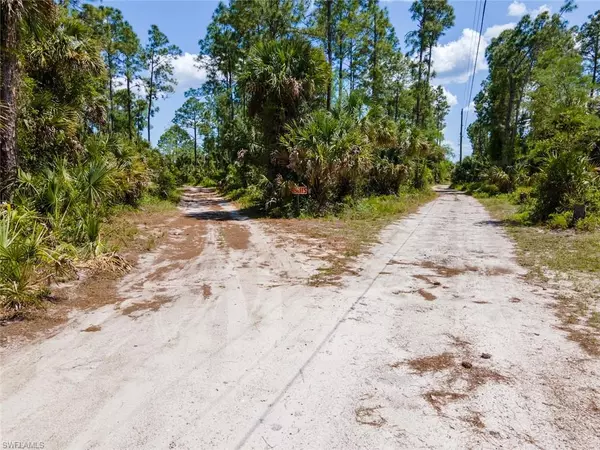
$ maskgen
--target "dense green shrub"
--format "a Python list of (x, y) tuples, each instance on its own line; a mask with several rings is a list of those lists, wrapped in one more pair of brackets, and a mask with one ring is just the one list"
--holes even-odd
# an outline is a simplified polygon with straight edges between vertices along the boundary
[(489, 163), (483, 158), (476, 156), (467, 156), (459, 163), (455, 165), (451, 176), (451, 180), (453, 185), (460, 184), (469, 183), (482, 181), (484, 172), (490, 167)]
[(576, 152), (563, 152), (555, 156), (550, 157), (542, 169), (540, 178), (535, 187), (535, 207), (533, 213), (536, 220), (545, 221), (552, 213), (568, 211), (576, 205), (587, 205), (595, 189), (594, 185), (599, 180), (594, 176), (586, 156)]

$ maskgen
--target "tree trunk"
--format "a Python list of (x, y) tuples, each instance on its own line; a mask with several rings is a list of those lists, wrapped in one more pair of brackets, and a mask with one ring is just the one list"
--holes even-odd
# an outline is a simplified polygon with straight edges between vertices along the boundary
[(416, 100), (415, 113), (415, 125), (419, 125), (420, 121), (421, 93), (421, 87), (422, 69), (423, 49), (421, 48), (419, 55), (418, 73), (417, 86)]
[(154, 65), (154, 55), (152, 52), (151, 57), (150, 82), (149, 86), (148, 99), (148, 108), (147, 127), (147, 131), (148, 141), (151, 146), (151, 112), (153, 92), (153, 87)]
[(113, 56), (108, 54), (108, 58), (109, 80), (109, 131), (112, 132), (114, 125), (114, 111), (113, 90), (113, 64), (114, 66), (113, 60)]
[(17, 104), (16, 100), (19, 81), (19, 75), (18, 61), (15, 53), (18, 41), (18, 27), (16, 14), (9, 13), (10, 9), (0, 3), (0, 135), (0, 201), (9, 201), (12, 195), (13, 185), (17, 175), (18, 159), (16, 139)]
[(426, 86), (429, 87), (430, 81), (431, 70), (432, 60), (432, 43), (430, 42), (428, 49), (427, 67)]
[(198, 125), (194, 124), (194, 166), (197, 166), (197, 126)]
[(339, 53), (338, 76), (338, 99), (339, 109), (341, 112), (342, 108), (343, 84), (343, 63), (344, 59), (343, 52), (343, 36), (340, 36), (339, 43)]
[(394, 121), (398, 121), (399, 105), (399, 95), (400, 87), (398, 83), (397, 82), (395, 98), (394, 103)]
[(127, 74), (126, 77), (127, 102), (128, 122), (128, 132), (129, 140), (132, 141), (132, 124), (131, 103), (131, 99), (130, 78), (130, 74)]
[(598, 64), (598, 60), (600, 56), (600, 35), (596, 37), (593, 66), (592, 79), (592, 84), (591, 88), (590, 97), (593, 98), (594, 96), (595, 91), (595, 87), (597, 83), (596, 79), (597, 77)]
[(416, 96), (415, 115), (415, 123), (417, 126), (420, 125), (421, 108), (421, 97), (423, 69), (423, 56), (425, 48), (425, 34), (424, 29), (426, 21), (427, 14), (427, 10), (424, 10), (423, 15), (421, 21), (419, 25), (420, 29), (419, 34), (419, 60), (418, 67), (417, 90)]
[[(430, 78), (431, 74), (432, 56), (432, 42), (430, 42), (428, 47), (427, 66), (426, 82), (425, 86), (424, 99), (426, 103), (426, 109), (430, 106), (429, 100), (430, 90)], [(425, 114), (420, 113), (421, 127), (424, 123)]]
[(231, 123), (233, 123), (234, 117), (234, 103), (233, 80), (233, 65), (230, 57), (228, 60), (228, 64), (227, 83), (229, 96), (230, 118)]
[(507, 111), (505, 119), (504, 142), (502, 153), (502, 165), (505, 167), (510, 164), (513, 151), (510, 147), (511, 126), (512, 118), (512, 111), (514, 102), (515, 90), (514, 81), (511, 76), (509, 79), (509, 95)]
[(374, 4), (373, 19), (374, 23), (373, 36), (373, 66), (372, 71), (373, 69), (372, 92), (373, 98), (377, 98), (377, 87), (376, 83), (377, 73), (377, 47), (378, 43), (377, 20), (377, 12), (375, 8), (377, 4)]
[(327, 87), (327, 93), (326, 106), (328, 111), (332, 110), (331, 109), (332, 81), (332, 47), (331, 42), (332, 38), (331, 25), (331, 16), (332, 0), (327, 0), (327, 9), (326, 32), (326, 46), (327, 56), (329, 67), (329, 79)]
[(350, 41), (349, 52), (349, 66), (350, 88), (350, 92), (354, 92), (354, 62), (353, 45), (354, 41), (352, 40)]

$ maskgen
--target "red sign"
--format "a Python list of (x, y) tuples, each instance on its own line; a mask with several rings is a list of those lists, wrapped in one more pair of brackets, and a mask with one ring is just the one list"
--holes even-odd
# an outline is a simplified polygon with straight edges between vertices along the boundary
[(296, 186), (292, 188), (292, 194), (297, 195), (307, 195), (308, 193), (308, 188), (305, 186)]

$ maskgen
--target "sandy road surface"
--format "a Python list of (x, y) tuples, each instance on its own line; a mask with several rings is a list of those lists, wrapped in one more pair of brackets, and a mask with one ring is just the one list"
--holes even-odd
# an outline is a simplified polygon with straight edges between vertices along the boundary
[[(137, 266), (118, 286), (122, 303), (75, 315), (59, 334), (18, 349), (2, 349), (1, 396), (1, 441), (41, 441), (50, 449), (353, 448), (600, 448), (600, 364), (587, 356), (559, 330), (550, 306), (552, 293), (526, 284), (514, 259), (513, 246), (475, 199), (446, 191), (411, 217), (387, 227), (374, 250), (359, 261), (360, 275), (346, 278), (341, 287), (311, 287), (305, 282), (318, 266), (289, 238), (284, 246), (258, 222), (246, 220), (207, 190), (188, 191), (183, 213), (190, 217), (179, 222), (167, 245), (145, 255)], [(81, 332), (92, 325), (95, 332)]]

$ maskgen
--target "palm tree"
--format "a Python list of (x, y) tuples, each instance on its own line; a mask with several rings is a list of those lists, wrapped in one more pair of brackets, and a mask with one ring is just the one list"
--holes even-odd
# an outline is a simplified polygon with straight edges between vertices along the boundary
[(265, 139), (265, 147), (272, 152), (276, 151), (285, 126), (298, 117), (306, 104), (316, 99), (321, 100), (327, 83), (329, 71), (322, 50), (315, 48), (306, 40), (298, 38), (260, 42), (251, 49), (240, 82), (249, 96), (248, 110), (250, 115), (260, 119)]
[(27, 28), (33, 31), (37, 31), (53, 17), (55, 6), (53, 0), (0, 0), (0, 201), (10, 198), (13, 182), (16, 178), (17, 173), (18, 159), (16, 144), (17, 99), (17, 90), (20, 83), (20, 75), (17, 54), (23, 29)]
[(320, 110), (308, 116), (305, 120), (286, 127), (288, 133), (280, 140), (290, 155), (290, 167), (302, 183), (306, 183), (310, 189), (311, 195), (322, 208), (330, 200), (338, 201), (343, 195), (352, 193), (370, 168), (371, 149), (367, 137), (360, 129), (352, 118), (345, 114), (337, 116), (326, 111)]

